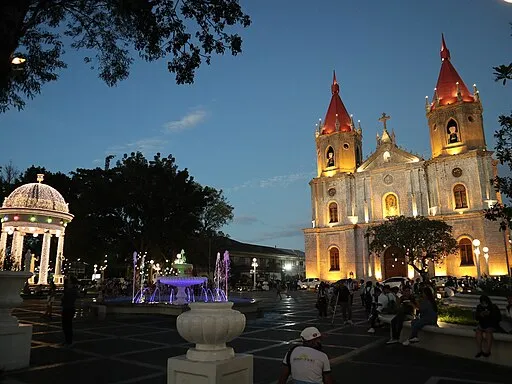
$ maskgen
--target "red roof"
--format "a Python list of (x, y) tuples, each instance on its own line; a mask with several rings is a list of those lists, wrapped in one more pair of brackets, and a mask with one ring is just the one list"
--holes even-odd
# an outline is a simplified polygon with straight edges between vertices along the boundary
[(457, 94), (459, 90), (463, 102), (474, 102), (475, 100), (473, 96), (468, 89), (452, 64), (450, 60), (450, 52), (446, 46), (443, 34), (442, 37), (442, 42), (440, 54), (442, 61), (442, 63), (433, 100), (433, 107), (434, 107), (437, 99), (439, 99), (439, 105), (443, 106), (458, 102)]
[[(329, 134), (338, 131), (347, 132), (352, 131), (351, 118), (346, 109), (339, 95), (339, 84), (337, 83), (335, 71), (333, 77), (333, 82), (331, 88), (332, 95), (330, 103), (324, 120), (324, 124), (321, 133), (324, 134)], [(339, 126), (339, 129), (336, 127)]]

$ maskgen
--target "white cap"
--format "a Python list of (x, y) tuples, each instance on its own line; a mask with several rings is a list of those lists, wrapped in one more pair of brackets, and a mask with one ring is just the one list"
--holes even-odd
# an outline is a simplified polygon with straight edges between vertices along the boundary
[(307, 327), (302, 331), (300, 335), (301, 337), (304, 341), (308, 341), (321, 337), (321, 334), (319, 330), (315, 327)]

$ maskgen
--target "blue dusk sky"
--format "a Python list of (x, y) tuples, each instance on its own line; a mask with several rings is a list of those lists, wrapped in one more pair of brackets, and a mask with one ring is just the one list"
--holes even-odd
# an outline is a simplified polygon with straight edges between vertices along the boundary
[(455, 67), (469, 88), (476, 82), (483, 104), (488, 148), (494, 148), (493, 132), (498, 128), (497, 116), (511, 111), (512, 89), (494, 81), (492, 67), (511, 62), (512, 5), (500, 0), (432, 0), (427, 2), (396, 0), (317, 0), (247, 0), (240, 2), (252, 19), (251, 27), (242, 31), (243, 53), (238, 56), (214, 57), (211, 65), (200, 67), (193, 85), (176, 85), (172, 74), (167, 72), (166, 61), (151, 63), (135, 61), (129, 78), (113, 88), (108, 88), (82, 60), (84, 54), (69, 49), (65, 57), (69, 67), (61, 72), (58, 81), (44, 86), (41, 95), (28, 102), (24, 111), (11, 111), (0, 116), (2, 149), (0, 164), (12, 161), (21, 171), (33, 164), (55, 171), (69, 172), (78, 168), (103, 167), (105, 156), (140, 150), (150, 159), (155, 152), (175, 155), (179, 167), (188, 169), (198, 182), (221, 189), (234, 207), (235, 219), (223, 230), (236, 240), (286, 248), (304, 249), (302, 228), (311, 226), (311, 202), (309, 182), (316, 172), (314, 129), (318, 118), (324, 118), (331, 96), (332, 70), (336, 70), (341, 96), (347, 109), (362, 124), (364, 158), (376, 149), (375, 135), (382, 130), (378, 119), (383, 111), (392, 116), (387, 125), (395, 131), (398, 145), (425, 158), (430, 158), (430, 144), (424, 106), (426, 94), (431, 100), (441, 64), (439, 50), (443, 31)]

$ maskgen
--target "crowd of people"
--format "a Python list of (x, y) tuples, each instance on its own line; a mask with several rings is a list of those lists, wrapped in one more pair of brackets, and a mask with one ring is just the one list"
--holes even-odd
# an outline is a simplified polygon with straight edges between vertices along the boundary
[[(399, 286), (392, 287), (376, 282), (362, 280), (358, 282), (348, 279), (341, 282), (329, 285), (323, 282), (319, 285), (316, 306), (319, 318), (334, 314), (337, 310), (341, 311), (343, 321), (345, 325), (352, 325), (352, 309), (355, 297), (359, 296), (368, 318), (369, 326), (368, 333), (375, 334), (375, 329), (383, 325), (381, 319), (385, 316), (390, 323), (390, 339), (386, 344), (394, 344), (399, 343), (403, 325), (407, 321), (411, 321), (411, 333), (409, 338), (401, 343), (405, 345), (420, 342), (419, 333), (426, 325), (437, 326), (438, 318), (438, 303), (436, 299), (436, 287), (435, 282), (424, 282), (419, 279), (413, 282), (406, 280)], [(508, 298), (508, 304), (503, 314), (487, 295), (482, 295), (475, 310), (475, 319), (478, 323), (475, 331), (478, 350), (475, 357), (490, 357), (494, 331), (500, 331), (512, 334), (512, 293)], [(458, 282), (454, 279), (447, 279), (444, 289), (456, 290)]]

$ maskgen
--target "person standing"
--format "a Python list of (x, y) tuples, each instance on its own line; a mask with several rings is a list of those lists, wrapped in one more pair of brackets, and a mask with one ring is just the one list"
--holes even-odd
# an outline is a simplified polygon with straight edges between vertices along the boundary
[(50, 282), (48, 294), (47, 299), (47, 304), (45, 314), (44, 312), (43, 317), (45, 317), (51, 320), (52, 318), (52, 308), (55, 297), (56, 291), (56, 287), (52, 279)]
[(321, 334), (316, 327), (307, 327), (301, 333), (302, 345), (298, 345), (291, 348), (286, 354), (283, 360), (283, 367), (279, 379), (278, 384), (285, 384), (290, 374), (295, 383), (320, 384), (333, 384), (329, 360), (326, 354), (321, 351)]
[(64, 292), (61, 300), (62, 312), (62, 327), (65, 339), (65, 346), (71, 346), (73, 342), (73, 335), (72, 322), (76, 311), (76, 307), (75, 305), (77, 297), (78, 297), (77, 280), (74, 276), (72, 276), (64, 281)]
[(321, 282), (318, 289), (317, 298), (317, 302), (316, 306), (318, 310), (320, 319), (322, 317), (327, 317), (327, 305), (328, 307), (327, 298), (327, 290), (325, 282)]

